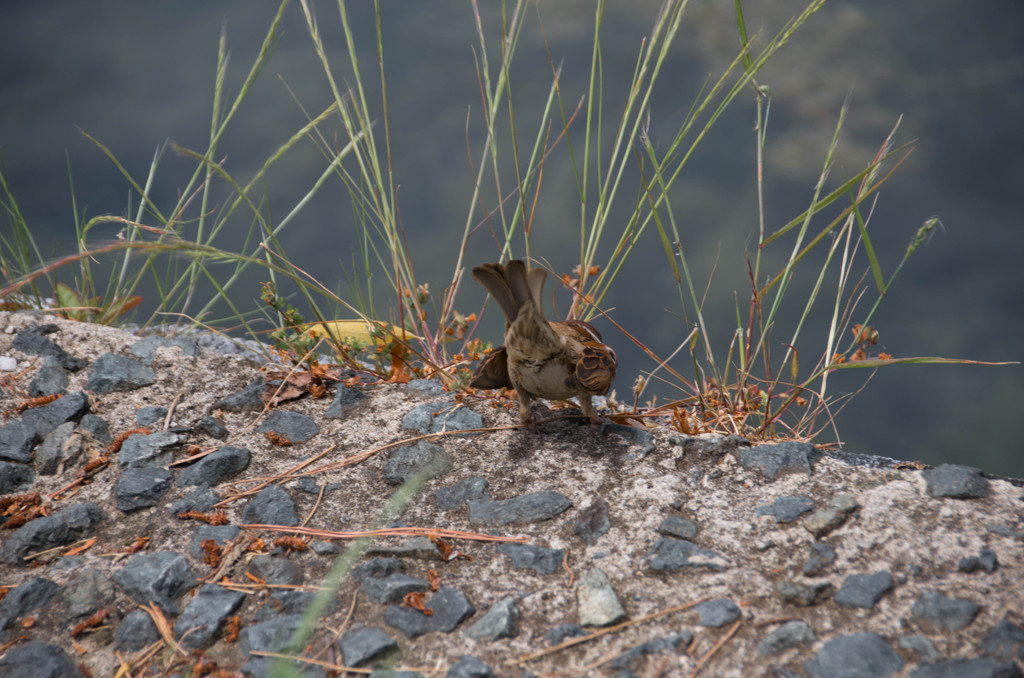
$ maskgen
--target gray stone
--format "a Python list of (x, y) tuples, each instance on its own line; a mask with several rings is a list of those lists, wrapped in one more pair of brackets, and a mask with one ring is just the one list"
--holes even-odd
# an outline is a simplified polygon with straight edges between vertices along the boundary
[(84, 537), (103, 520), (103, 511), (95, 504), (87, 503), (72, 505), (57, 513), (31, 521), (16, 530), (8, 536), (0, 549), (0, 560), (11, 565), (24, 565), (23, 559), (31, 551), (39, 551), (71, 543)]
[(193, 431), (213, 438), (219, 440), (224, 440), (228, 438), (230, 433), (220, 420), (210, 415), (206, 415), (193, 427)]
[(1021, 678), (1021, 670), (1014, 662), (999, 662), (992, 658), (970, 658), (949, 659), (921, 666), (911, 672), (909, 678)]
[(699, 625), (709, 627), (720, 627), (733, 622), (740, 618), (742, 613), (737, 605), (730, 600), (725, 598), (702, 602), (695, 606), (695, 611), (698, 612), (700, 618)]
[(809, 585), (786, 580), (776, 582), (775, 588), (781, 599), (787, 603), (804, 607), (814, 605), (831, 591), (832, 585), (826, 581), (816, 582)]
[(608, 626), (625, 620), (627, 615), (605, 572), (598, 568), (593, 568), (583, 575), (577, 584), (576, 591), (579, 623), (584, 626)]
[(525, 544), (505, 543), (498, 546), (497, 550), (511, 559), (513, 567), (517, 569), (531, 569), (542, 575), (552, 575), (562, 569), (566, 552), (565, 549), (553, 549)]
[(588, 635), (587, 631), (577, 624), (569, 623), (563, 623), (549, 630), (544, 636), (550, 645), (556, 645), (560, 644), (566, 640), (572, 638), (580, 637)]
[(155, 374), (152, 369), (137, 360), (129, 357), (111, 353), (105, 353), (98, 358), (93, 365), (86, 389), (92, 392), (100, 394), (135, 390), (155, 383)]
[(608, 532), (610, 528), (609, 507), (606, 501), (600, 497), (595, 497), (589, 506), (585, 507), (574, 524), (573, 533), (582, 537), (585, 543), (592, 545), (596, 543), (599, 538)]
[(805, 517), (802, 522), (804, 528), (818, 539), (823, 537), (843, 525), (846, 521), (860, 506), (851, 494), (842, 494), (832, 499), (827, 508), (816, 511)]
[(32, 450), (39, 438), (35, 427), (17, 419), (0, 428), (0, 460), (12, 461), (22, 463), (29, 463), (32, 459)]
[(196, 577), (184, 556), (170, 551), (162, 551), (149, 554), (138, 554), (129, 559), (125, 566), (114, 574), (114, 580), (130, 597), (140, 604), (154, 603), (166, 614), (177, 614), (179, 610), (177, 599), (196, 585)]
[(203, 561), (205, 555), (202, 546), (202, 542), (208, 539), (213, 540), (218, 546), (223, 547), (240, 534), (240, 528), (235, 525), (200, 525), (193, 533), (190, 543), (189, 552), (192, 557), (199, 561)]
[(385, 610), (384, 620), (386, 624), (400, 631), (410, 639), (414, 639), (426, 633), (435, 632), (451, 633), (465, 619), (475, 613), (475, 609), (464, 593), (451, 587), (441, 586), (424, 605), (434, 613), (428, 616), (418, 611), (405, 606), (391, 605)]
[(60, 591), (61, 600), (68, 616), (72, 619), (93, 614), (102, 607), (110, 607), (114, 603), (116, 592), (113, 582), (109, 576), (97, 569), (78, 566), (72, 575)]
[(258, 412), (263, 410), (264, 404), (261, 397), (265, 387), (261, 379), (255, 379), (245, 386), (242, 390), (230, 395), (214, 404), (212, 410), (222, 410), (226, 412)]
[(297, 676), (321, 676), (326, 675), (321, 667), (312, 667), (304, 662), (281, 660), (270, 660), (269, 658), (253, 655), (253, 651), (286, 654), (296, 654), (301, 648), (292, 643), (296, 629), (300, 626), (302, 615), (287, 615), (274, 617), (265, 621), (243, 627), (240, 633), (239, 642), (243, 654), (248, 660), (241, 669), (244, 674), (260, 678), (269, 678), (273, 675), (283, 675), (279, 673), (270, 674), (271, 666), (294, 670)]
[(490, 498), (488, 481), (483, 476), (475, 476), (458, 482), (450, 486), (439, 489), (434, 494), (438, 509), (445, 511), (458, 509), (471, 500)]
[(758, 471), (772, 480), (782, 474), (797, 473), (803, 473), (810, 475), (812, 471), (812, 463), (821, 455), (812, 444), (790, 441), (780, 443), (766, 444), (740, 450), (740, 463), (746, 468)]
[(361, 591), (373, 602), (380, 604), (396, 604), (401, 602), (408, 593), (426, 591), (431, 587), (427, 581), (401, 573), (395, 573), (378, 578), (374, 577), (368, 577), (362, 580)]
[(519, 630), (518, 624), (521, 614), (513, 598), (509, 596), (491, 606), (485, 614), (476, 622), (466, 630), (467, 635), (477, 640), (486, 640), (493, 641), (498, 639), (515, 637)]
[(55, 429), (46, 437), (36, 450), (33, 460), (33, 466), (40, 475), (53, 475), (61, 472), (74, 464), (81, 458), (84, 448), (83, 435), (75, 430), (76, 426), (74, 422), (66, 422)]
[(35, 428), (39, 438), (44, 438), (60, 425), (70, 421), (78, 422), (88, 411), (88, 398), (84, 392), (78, 392), (67, 394), (60, 398), (51, 402), (44, 406), (27, 410), (22, 415), (22, 421)]
[(79, 427), (82, 431), (92, 435), (95, 440), (104, 445), (110, 444), (112, 440), (107, 422), (101, 417), (95, 414), (87, 413), (80, 418)]
[(404, 570), (404, 563), (397, 558), (391, 557), (385, 558), (373, 558), (353, 568), (352, 575), (354, 579), (361, 582), (370, 577), (378, 578), (387, 576)]
[(349, 631), (340, 638), (337, 643), (345, 666), (358, 667), (374, 659), (383, 660), (390, 655), (397, 653), (398, 647), (397, 641), (380, 629), (372, 627), (365, 627)]
[(435, 433), (445, 431), (451, 431), (483, 428), (483, 417), (474, 411), (451, 401), (442, 400), (423, 404), (416, 407), (404, 416), (402, 420), (402, 427), (415, 430), (423, 433)]
[(696, 524), (689, 520), (676, 515), (670, 515), (663, 519), (656, 530), (662, 534), (671, 537), (675, 537), (692, 541), (696, 536), (698, 529)]
[(672, 652), (678, 654), (684, 653), (693, 640), (693, 635), (688, 630), (665, 637), (655, 638), (636, 645), (618, 655), (607, 663), (607, 667), (616, 671), (630, 671), (638, 668), (641, 658), (649, 655)]
[(1002, 660), (1024, 661), (1024, 629), (1007, 619), (1003, 619), (990, 629), (982, 639), (981, 648), (987, 654)]
[(331, 404), (325, 413), (325, 418), (338, 419), (342, 419), (346, 417), (353, 408), (366, 398), (365, 394), (358, 390), (344, 385), (345, 384), (338, 384), (335, 396)]
[(893, 587), (893, 579), (890, 573), (885, 571), (880, 571), (872, 574), (856, 574), (848, 575), (834, 597), (836, 602), (847, 607), (855, 607), (871, 609), (883, 595)]
[(881, 636), (873, 633), (855, 633), (834, 638), (825, 643), (812, 660), (804, 664), (805, 670), (814, 678), (887, 678), (902, 669), (904, 663), (902, 659)]
[(12, 647), (0, 660), (0, 674), (6, 678), (81, 678), (82, 674), (64, 650), (58, 646), (46, 644), (39, 641), (31, 641), (25, 644)]
[(248, 468), (252, 456), (248, 449), (234, 446), (223, 446), (199, 460), (181, 472), (176, 482), (179, 487), (202, 485), (213, 486), (231, 478)]
[(600, 434), (608, 434), (617, 436), (632, 445), (640, 446), (640, 451), (623, 455), (624, 459), (633, 460), (642, 459), (655, 449), (654, 439), (650, 432), (636, 427), (605, 421), (600, 426)]
[(710, 550), (702, 548), (687, 540), (667, 537), (658, 539), (646, 557), (648, 569), (655, 572), (671, 572), (684, 568), (696, 568), (701, 567), (719, 571), (727, 569), (730, 565), (724, 557)]
[(118, 455), (118, 459), (121, 469), (148, 467), (156, 466), (165, 467), (173, 461), (173, 454), (172, 449), (181, 444), (185, 439), (184, 435), (169, 431), (162, 431), (157, 433), (147, 434), (133, 434), (124, 441)]
[(172, 477), (171, 472), (163, 468), (150, 466), (138, 468), (128, 468), (121, 471), (115, 490), (116, 504), (117, 509), (124, 512), (129, 512), (143, 508), (155, 506), (163, 495), (171, 487)]
[(286, 410), (274, 410), (258, 427), (258, 431), (263, 434), (273, 432), (294, 444), (306, 442), (319, 433), (320, 429), (312, 418), (302, 413)]
[(809, 548), (809, 556), (802, 569), (802, 573), (806, 576), (813, 576), (821, 573), (836, 560), (836, 554), (832, 546), (824, 542), (813, 542)]
[(162, 425), (168, 413), (167, 408), (159, 406), (146, 406), (138, 408), (135, 412), (135, 417), (137, 425), (151, 428), (155, 428)]
[(39, 370), (28, 385), (28, 396), (37, 397), (59, 394), (65, 392), (69, 384), (69, 378), (57, 359), (53, 356), (45, 356)]
[(988, 495), (989, 483), (982, 475), (981, 469), (964, 465), (944, 464), (936, 468), (923, 471), (922, 475), (926, 482), (926, 490), (929, 496), (936, 498), (952, 498), (959, 499), (982, 498)]
[(446, 678), (496, 678), (493, 670), (479, 659), (470, 655), (464, 655), (451, 666), (446, 674)]
[(45, 324), (21, 330), (13, 340), (13, 348), (27, 354), (45, 357), (49, 356), (54, 358), (61, 367), (74, 373), (89, 363), (85, 361), (74, 357), (45, 336), (60, 330), (56, 324)]
[(198, 357), (201, 351), (195, 339), (184, 337), (168, 337), (157, 335), (150, 335), (139, 340), (128, 349), (131, 354), (147, 365), (151, 364), (156, 356), (157, 349), (163, 347), (176, 347), (180, 349), (182, 355), (190, 357)]
[(230, 590), (214, 584), (205, 584), (188, 603), (174, 626), (174, 634), (185, 649), (196, 649), (205, 647), (212, 643), (229, 615), (239, 607), (245, 598), (245, 593)]
[(38, 609), (48, 605), (60, 588), (56, 583), (41, 577), (35, 577), (10, 590), (0, 603), (0, 629), (10, 626), (17, 620)]
[(250, 570), (261, 579), (272, 585), (301, 585), (304, 577), (303, 571), (294, 563), (283, 558), (265, 554), (254, 557), (250, 562)]
[(777, 629), (768, 634), (758, 645), (758, 651), (762, 654), (774, 654), (799, 645), (808, 645), (816, 641), (816, 636), (807, 622), (800, 620), (795, 620), (784, 623)]
[(34, 482), (36, 475), (32, 469), (26, 465), (3, 461), (0, 461), (0, 494), (10, 494), (28, 487)]
[[(255, 621), (262, 621), (278, 615), (284, 615), (303, 614), (317, 597), (313, 591), (291, 590), (277, 590), (269, 596), (266, 603), (259, 609), (254, 617)], [(324, 609), (323, 616), (332, 613), (337, 606), (337, 598), (332, 598)]]
[(911, 608), (911, 618), (924, 626), (936, 631), (959, 630), (969, 625), (981, 610), (981, 605), (965, 599), (950, 598), (936, 591), (924, 591), (917, 598)]
[(469, 524), (495, 526), (514, 524), (526, 524), (550, 519), (560, 514), (572, 506), (571, 501), (564, 496), (554, 491), (540, 491), (522, 495), (509, 499), (496, 501), (483, 499), (469, 501)]
[(407, 390), (422, 396), (438, 396), (443, 395), (444, 391), (440, 383), (435, 380), (429, 379), (411, 379), (406, 386)]
[(208, 512), (212, 510), (214, 505), (220, 501), (220, 497), (215, 494), (208, 486), (200, 486), (198, 489), (172, 504), (170, 508), (170, 513), (175, 516), (183, 512), (191, 511)]
[(998, 568), (999, 564), (997, 556), (995, 552), (988, 548), (983, 548), (978, 556), (972, 556), (961, 559), (958, 563), (958, 570), (965, 572), (972, 572), (980, 570), (990, 573), (994, 572)]
[(404, 483), (418, 474), (425, 474), (426, 478), (433, 478), (447, 472), (452, 467), (452, 461), (450, 456), (441, 445), (424, 440), (414, 445), (394, 450), (391, 454), (384, 468), (384, 480), (390, 485), (396, 486)]
[(117, 628), (115, 635), (115, 647), (121, 651), (133, 652), (143, 649), (160, 639), (160, 634), (149, 614), (141, 609), (136, 609), (126, 615)]
[(814, 501), (807, 496), (783, 496), (776, 499), (772, 504), (761, 506), (755, 509), (756, 514), (762, 516), (771, 516), (775, 518), (776, 523), (783, 524), (795, 521), (798, 517), (814, 508)]
[(900, 636), (897, 642), (898, 646), (902, 649), (915, 653), (921, 662), (933, 662), (939, 660), (940, 656), (933, 643), (926, 637), (922, 635), (912, 635), (910, 636)]
[(243, 519), (246, 524), (269, 524), (287, 526), (297, 526), (299, 520), (295, 505), (289, 494), (280, 485), (272, 484), (263, 489), (254, 497), (247, 502), (243, 511)]

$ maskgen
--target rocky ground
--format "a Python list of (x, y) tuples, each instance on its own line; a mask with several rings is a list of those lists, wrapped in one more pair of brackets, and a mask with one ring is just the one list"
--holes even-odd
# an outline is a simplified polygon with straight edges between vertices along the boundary
[[(311, 636), (296, 644), (305, 676), (386, 666), (430, 676), (544, 675), (857, 677), (1020, 676), (1024, 653), (1024, 506), (1020, 484), (961, 466), (920, 470), (882, 458), (854, 458), (795, 442), (754, 445), (739, 437), (699, 437), (563, 418), (525, 429), (514, 427), (515, 414), (484, 399), (457, 401), (433, 382), (396, 385), (337, 384), (323, 398), (299, 397), (264, 413), (260, 396), (268, 376), (250, 356), (223, 354), (204, 341), (138, 337), (124, 331), (30, 314), (0, 313), (0, 505), (0, 653), (0, 676), (227, 675), (268, 675), (269, 654), (287, 652), (305, 612), (315, 619)], [(406, 528), (363, 544), (346, 535), (382, 525)], [(409, 478), (426, 483), (414, 494), (395, 492)], [(51, 393), (64, 396), (47, 404), (30, 398)], [(892, 456), (913, 457), (913, 450), (883, 450)], [(222, 509), (225, 524), (207, 524)]]

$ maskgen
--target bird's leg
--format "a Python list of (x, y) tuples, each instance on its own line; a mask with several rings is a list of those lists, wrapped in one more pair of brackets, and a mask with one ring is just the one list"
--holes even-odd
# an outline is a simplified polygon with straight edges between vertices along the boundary
[(601, 419), (596, 412), (592, 402), (592, 396), (589, 394), (581, 394), (577, 397), (580, 403), (580, 407), (583, 414), (589, 417), (591, 426), (594, 427), (601, 425)]
[(524, 425), (532, 426), (533, 424), (531, 407), (532, 401), (532, 396), (531, 396), (520, 389), (516, 389), (516, 393), (519, 401), (519, 411), (521, 422)]

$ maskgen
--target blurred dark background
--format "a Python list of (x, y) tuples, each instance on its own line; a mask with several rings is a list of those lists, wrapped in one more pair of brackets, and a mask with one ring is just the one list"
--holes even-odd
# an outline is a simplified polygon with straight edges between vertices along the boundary
[[(921, 223), (936, 214), (945, 226), (908, 263), (872, 323), (880, 332), (882, 349), (898, 357), (931, 355), (989, 361), (1020, 361), (1024, 321), (1024, 164), (1024, 5), (1017, 0), (910, 0), (901, 3), (832, 1), (757, 76), (772, 92), (764, 166), (766, 230), (772, 232), (807, 208), (844, 100), (851, 103), (827, 189), (865, 166), (902, 114), (897, 143), (917, 139), (917, 148), (881, 192), (869, 228), (888, 276)], [(175, 3), (57, 0), (0, 5), (0, 146), (7, 178), (45, 257), (70, 252), (75, 243), (71, 182), (79, 211), (134, 217), (138, 198), (110, 161), (78, 129), (99, 139), (140, 182), (165, 139), (201, 152), (209, 136), (217, 44), (223, 29), (230, 52), (228, 87), (233, 98), (258, 51), (278, 4), (227, 0), (180, 0)], [(475, 179), (466, 148), (478, 163), (485, 128), (473, 51), (478, 44), (469, 0), (413, 3), (385, 0), (382, 25), (398, 203), (419, 278), (437, 297), (450, 281)], [(1021, 367), (899, 365), (881, 370), (835, 419), (845, 449), (931, 463), (962, 462), (1007, 475), (1024, 476), (1019, 430), (1024, 391)], [(753, 92), (742, 94), (699, 146), (673, 190), (673, 205), (696, 284), (712, 281), (705, 308), (717, 360), (723, 361), (735, 322), (736, 298), (744, 311), (749, 298), (744, 252), (757, 241), (757, 211)], [(245, 183), (287, 138), (332, 100), (297, 3), (288, 6), (273, 56), (219, 148), (226, 170)], [(732, 3), (691, 2), (651, 107), (650, 137), (657, 148), (666, 148), (705, 80), (716, 77), (739, 49)], [(663, 357), (673, 351), (689, 329), (663, 253), (652, 229), (603, 304), (615, 319)], [(281, 240), (291, 259), (328, 285), (342, 289), (357, 247), (351, 209), (344, 187), (337, 180), (311, 202)], [(531, 253), (567, 274), (578, 261), (579, 198), (564, 143), (546, 164)], [(570, 109), (588, 89), (594, 2), (547, 0), (538, 3), (552, 58), (562, 66), (562, 95)], [(621, 110), (642, 38), (651, 28), (659, 2), (609, 2), (602, 37), (606, 125)], [(530, 4), (512, 74), (520, 149), (531, 148), (552, 75), (535, 7)], [(327, 162), (311, 142), (286, 156), (260, 189), (278, 220), (312, 187)], [(754, 0), (743, 3), (748, 28), (763, 46), (804, 3)], [(349, 3), (368, 89), (379, 88), (371, 4)], [(152, 198), (170, 207), (192, 173), (193, 161), (169, 151), (161, 159)], [(628, 402), (634, 376), (654, 366), (606, 321), (596, 323), (620, 354), (619, 398)], [(335, 3), (313, 3), (338, 76), (352, 83)], [(832, 301), (826, 294), (800, 337), (802, 367), (821, 356)], [(788, 309), (772, 336), (778, 360), (817, 268), (814, 263), (787, 296)], [(496, 259), (498, 251), (485, 226), (470, 243), (468, 265)], [(492, 69), (499, 59), (497, 3), (482, 3)], [(850, 371), (832, 376), (829, 387), (835, 395), (860, 389), (867, 371)], [(479, 309), (485, 294), (466, 276), (457, 305), (465, 314)], [(240, 218), (214, 245), (238, 248), (250, 223)], [(235, 289), (240, 304), (257, 305), (259, 288), (253, 282)], [(792, 240), (768, 252), (768, 270), (778, 270)], [(496, 339), (501, 322), (494, 312), (482, 331)], [(378, 306), (387, 306), (384, 278), (375, 277)], [(678, 391), (658, 384), (647, 394), (672, 399)], [(687, 355), (673, 363), (686, 376), (693, 375)], [(116, 235), (112, 226), (92, 234), (98, 241)], [(515, 184), (510, 166), (502, 177), (507, 191)]]

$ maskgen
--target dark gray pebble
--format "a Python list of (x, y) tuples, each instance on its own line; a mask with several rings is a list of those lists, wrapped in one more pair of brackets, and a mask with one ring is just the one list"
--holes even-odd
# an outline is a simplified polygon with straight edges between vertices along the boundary
[(126, 615), (118, 626), (115, 635), (115, 647), (122, 651), (133, 652), (140, 650), (159, 640), (161, 636), (150, 615), (142, 609), (136, 609)]
[(402, 427), (419, 431), (423, 433), (436, 433), (444, 431), (452, 431), (483, 428), (483, 420), (480, 414), (468, 408), (450, 401), (436, 401), (417, 406), (402, 418)]
[(571, 623), (563, 623), (551, 629), (545, 634), (545, 638), (549, 644), (553, 646), (560, 644), (566, 640), (572, 638), (580, 637), (588, 635), (587, 631), (577, 624)]
[(728, 568), (729, 564), (722, 556), (710, 550), (702, 548), (687, 540), (667, 537), (658, 539), (646, 556), (648, 569), (655, 572), (671, 572), (684, 568), (698, 568), (702, 567), (720, 571)]
[(893, 579), (890, 573), (886, 571), (880, 571), (872, 574), (853, 574), (846, 577), (834, 597), (836, 602), (847, 607), (872, 608), (882, 596), (893, 587)]
[(445, 511), (458, 509), (471, 500), (484, 499), (490, 499), (488, 481), (483, 476), (475, 476), (458, 482), (452, 485), (437, 490), (434, 494), (438, 509)]
[(607, 667), (615, 671), (637, 669), (642, 657), (650, 655), (670, 652), (678, 654), (683, 654), (693, 640), (693, 635), (688, 631), (683, 631), (669, 636), (655, 638), (633, 646), (608, 662)]
[(60, 425), (69, 422), (79, 422), (88, 411), (88, 398), (85, 393), (80, 391), (68, 394), (41, 407), (26, 410), (22, 415), (21, 421), (35, 428), (39, 438), (44, 438)]
[(23, 559), (31, 551), (39, 551), (71, 543), (80, 539), (90, 533), (93, 528), (100, 524), (103, 518), (103, 511), (95, 504), (87, 503), (72, 505), (57, 513), (31, 521), (9, 534), (0, 549), (0, 560), (13, 565), (24, 565)]
[(69, 378), (58, 360), (53, 356), (44, 356), (41, 367), (29, 384), (28, 392), (31, 397), (37, 397), (64, 393), (69, 385)]
[(252, 456), (248, 449), (234, 446), (224, 446), (202, 458), (181, 472), (177, 480), (178, 487), (201, 485), (213, 486), (231, 478), (248, 468)]
[(832, 590), (832, 585), (826, 581), (816, 582), (809, 585), (787, 580), (783, 580), (776, 583), (775, 588), (781, 599), (786, 603), (804, 607), (813, 605), (826, 596)]
[(189, 552), (192, 557), (199, 561), (204, 560), (204, 552), (202, 546), (202, 542), (208, 539), (213, 540), (218, 546), (222, 547), (232, 540), (237, 537), (240, 532), (240, 527), (233, 525), (200, 525), (193, 533), (190, 543)]
[(143, 338), (133, 344), (127, 351), (147, 365), (151, 364), (156, 356), (157, 349), (163, 347), (176, 347), (180, 349), (182, 355), (190, 357), (198, 357), (200, 353), (199, 346), (195, 339), (184, 337), (169, 337), (158, 335), (151, 335)]
[(88, 364), (85, 360), (79, 359), (72, 356), (46, 336), (59, 331), (59, 327), (55, 324), (44, 324), (22, 330), (14, 337), (13, 348), (27, 354), (53, 357), (62, 368), (75, 372)]
[(515, 637), (518, 633), (521, 613), (513, 598), (509, 596), (493, 605), (471, 626), (466, 631), (467, 635), (477, 640), (486, 640), (493, 641), (498, 639)]
[(520, 495), (510, 499), (494, 501), (485, 499), (469, 501), (469, 524), (496, 526), (512, 524), (526, 524), (550, 519), (560, 514), (572, 506), (571, 500), (556, 492), (547, 490)]
[(334, 419), (341, 419), (348, 415), (350, 411), (366, 397), (364, 393), (357, 389), (348, 387), (343, 384), (338, 384), (335, 396), (332, 402), (326, 411), (324, 417)]
[(969, 659), (965, 658), (945, 660), (921, 666), (911, 672), (909, 678), (1021, 678), (1021, 670), (1014, 662), (1000, 662), (989, 657)]
[(286, 410), (274, 410), (258, 427), (259, 432), (265, 434), (273, 432), (294, 444), (306, 442), (319, 433), (320, 429), (312, 418), (302, 413)]
[(358, 667), (365, 663), (375, 659), (383, 660), (398, 650), (398, 644), (396, 640), (380, 629), (373, 627), (364, 627), (347, 632), (337, 642), (345, 666)]
[(170, 471), (160, 467), (146, 466), (148, 467), (122, 469), (115, 490), (116, 506), (119, 511), (128, 512), (144, 508), (155, 506), (171, 485), (172, 475)]
[(729, 599), (723, 598), (713, 600), (700, 603), (694, 607), (700, 618), (699, 625), (709, 627), (720, 627), (733, 622), (740, 618), (742, 613), (739, 607)]
[(156, 428), (162, 425), (164, 420), (167, 416), (168, 412), (167, 408), (159, 406), (146, 406), (138, 408), (135, 412), (135, 420), (138, 425), (151, 428)]
[(230, 433), (220, 420), (213, 416), (207, 415), (200, 419), (193, 427), (194, 432), (219, 440), (224, 440), (228, 438)]
[(261, 579), (272, 585), (302, 585), (304, 577), (303, 571), (294, 563), (281, 557), (265, 554), (260, 554), (249, 561), (249, 570)]
[(494, 678), (495, 674), (491, 668), (476, 657), (469, 655), (464, 655), (451, 666), (446, 674), (447, 678)]
[(411, 639), (430, 632), (438, 632), (451, 633), (465, 619), (475, 613), (475, 608), (463, 592), (443, 585), (424, 605), (433, 611), (433, 615), (427, 616), (409, 607), (392, 605), (387, 608), (384, 617), (384, 622), (400, 631)]
[(812, 660), (804, 664), (805, 670), (814, 678), (887, 678), (901, 669), (904, 664), (903, 660), (881, 636), (873, 633), (855, 633), (834, 638), (825, 643)]
[(361, 591), (373, 602), (380, 604), (396, 604), (401, 602), (408, 593), (426, 591), (431, 587), (427, 581), (401, 573), (395, 573), (380, 578), (368, 577), (362, 580)]
[(55, 429), (46, 437), (36, 450), (33, 460), (33, 466), (40, 475), (53, 475), (75, 464), (82, 456), (84, 445), (83, 434), (75, 431), (76, 427), (75, 422), (66, 422)]
[(388, 557), (384, 558), (373, 558), (364, 562), (352, 569), (352, 577), (358, 581), (363, 581), (367, 578), (372, 577), (380, 578), (404, 570), (404, 564), (400, 559), (393, 557)]
[(17, 620), (31, 612), (48, 605), (60, 588), (55, 582), (41, 577), (36, 577), (10, 590), (0, 603), (0, 629), (10, 626)]
[(698, 529), (696, 524), (689, 520), (676, 515), (670, 515), (663, 519), (656, 530), (663, 535), (692, 541), (696, 536)]
[(111, 353), (104, 353), (94, 362), (86, 388), (87, 390), (100, 394), (135, 390), (155, 383), (155, 374), (153, 370), (139, 361), (129, 357)]
[(241, 390), (224, 398), (213, 405), (212, 410), (222, 410), (228, 412), (243, 412), (262, 411), (264, 404), (261, 396), (264, 390), (264, 383), (258, 378), (252, 381)]
[(23, 464), (0, 461), (0, 494), (10, 494), (24, 489), (30, 486), (35, 480), (36, 475), (32, 468)]
[(248, 524), (269, 524), (285, 526), (297, 526), (299, 520), (295, 505), (288, 492), (279, 485), (273, 484), (263, 489), (254, 497), (247, 502), (243, 511), (243, 521)]
[(447, 472), (452, 467), (452, 460), (450, 456), (441, 445), (424, 440), (414, 445), (397, 449), (392, 452), (384, 468), (384, 478), (387, 483), (394, 486), (400, 485), (418, 474), (424, 474), (428, 478), (433, 478)]
[(978, 556), (973, 556), (962, 558), (958, 563), (958, 570), (966, 572), (972, 572), (980, 570), (990, 573), (994, 572), (998, 568), (999, 564), (996, 553), (992, 549), (983, 548)]
[(805, 576), (811, 576), (820, 574), (830, 565), (836, 560), (836, 554), (832, 546), (825, 542), (815, 542), (810, 545), (808, 559), (803, 565), (802, 572)]
[(999, 622), (988, 631), (983, 638), (981, 644), (982, 650), (987, 654), (1002, 660), (1024, 661), (1024, 629), (1005, 618)]
[(924, 626), (936, 631), (959, 630), (969, 625), (981, 610), (981, 605), (968, 600), (948, 597), (936, 591), (924, 591), (917, 598), (911, 607), (911, 618)]
[(812, 510), (815, 502), (807, 496), (783, 496), (776, 499), (772, 504), (760, 506), (755, 509), (756, 514), (762, 516), (771, 516), (775, 518), (776, 523), (783, 524), (793, 522), (801, 515)]
[(32, 459), (32, 451), (39, 438), (35, 427), (20, 420), (15, 420), (0, 428), (0, 460), (4, 460), (22, 463), (29, 463)]
[(162, 551), (149, 554), (138, 554), (129, 559), (125, 566), (114, 574), (114, 580), (131, 598), (141, 605), (153, 602), (166, 614), (177, 614), (179, 610), (178, 599), (196, 585), (196, 577), (184, 556), (174, 552)]
[(32, 641), (9, 649), (0, 660), (0, 674), (6, 678), (81, 678), (82, 674), (64, 650), (58, 646), (46, 644), (39, 641)]
[(800, 620), (794, 620), (785, 623), (767, 635), (758, 646), (758, 651), (762, 654), (774, 654), (799, 645), (808, 645), (816, 641), (816, 635), (807, 622)]
[(214, 641), (225, 621), (241, 604), (245, 598), (245, 593), (230, 590), (214, 584), (205, 584), (189, 602), (174, 625), (174, 635), (185, 649), (196, 649), (206, 647)]
[(959, 499), (982, 498), (988, 495), (989, 483), (982, 475), (981, 469), (964, 465), (944, 464), (936, 468), (923, 471), (922, 475), (926, 482), (926, 490), (929, 496), (936, 498), (952, 498)]
[(93, 614), (102, 607), (112, 607), (116, 593), (113, 581), (108, 575), (95, 568), (82, 567), (80, 565), (74, 568), (74, 573), (61, 588), (60, 593), (61, 600), (68, 617), (75, 618)]
[(123, 469), (157, 466), (165, 467), (173, 461), (173, 449), (181, 444), (185, 439), (184, 435), (169, 431), (161, 431), (156, 433), (148, 434), (137, 433), (130, 436), (124, 441), (118, 455), (119, 466)]
[(758, 471), (772, 480), (782, 474), (797, 473), (803, 473), (810, 475), (812, 471), (812, 462), (817, 460), (820, 454), (812, 444), (788, 441), (781, 443), (760, 445), (740, 450), (740, 463), (746, 468)]

